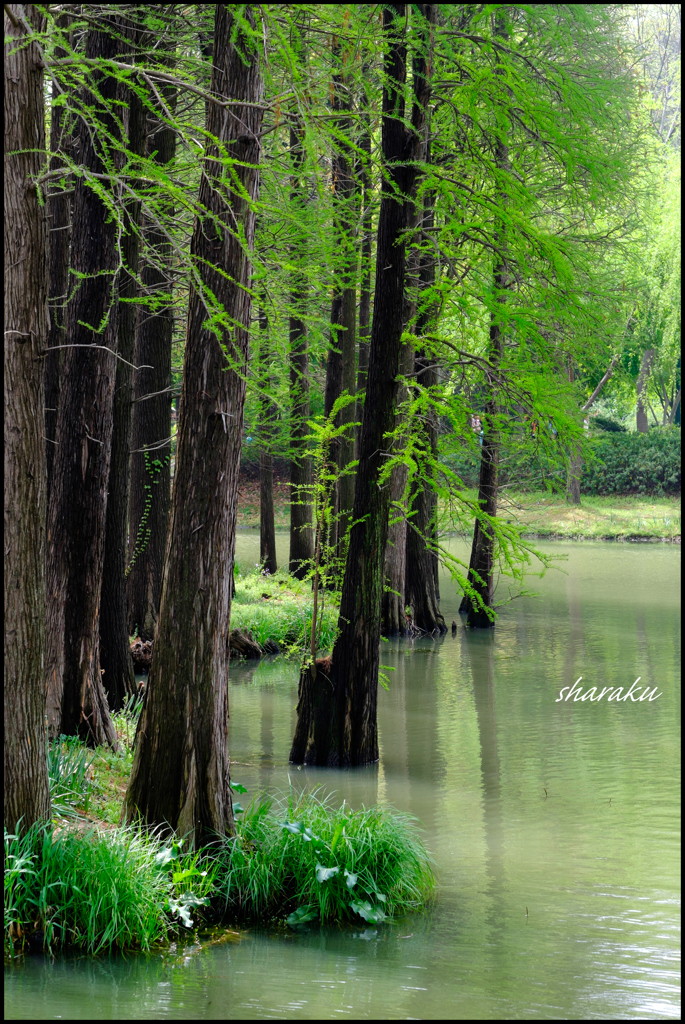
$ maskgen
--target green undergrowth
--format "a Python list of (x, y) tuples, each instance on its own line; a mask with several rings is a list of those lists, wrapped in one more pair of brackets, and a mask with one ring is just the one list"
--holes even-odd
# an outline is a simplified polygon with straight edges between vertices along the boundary
[(72, 944), (91, 954), (114, 947), (147, 949), (201, 923), (284, 921), (294, 928), (312, 921), (336, 923), (362, 919), (374, 923), (428, 906), (436, 887), (432, 864), (413, 817), (381, 806), (353, 810), (344, 803), (339, 808), (319, 791), (278, 797), (259, 793), (245, 809), (235, 800), (236, 836), (217, 838), (197, 853), (183, 853), (183, 840), (163, 838), (157, 833), (117, 824), (132, 763), (131, 747), (140, 706), (134, 702), (114, 717), (121, 746), (116, 754), (102, 747), (92, 752), (74, 738), (60, 737), (50, 748), (50, 786), (53, 803), (53, 821), (34, 825), (24, 834), (5, 828), (5, 889), (4, 952), (9, 958), (29, 949), (54, 951)]
[(354, 811), (345, 805), (335, 809), (330, 796), (324, 798), (316, 791), (279, 799), (261, 793), (240, 817), (236, 838), (220, 842), (216, 855), (217, 869), (215, 889), (223, 911), (240, 919), (266, 919), (286, 916), (292, 926), (311, 920), (339, 922), (361, 918), (375, 924), (389, 916), (422, 909), (429, 901), (436, 886), (431, 862), (411, 816), (377, 806)]
[[(625, 540), (636, 539), (673, 540), (681, 536), (681, 497), (670, 496), (652, 497), (635, 495), (581, 496), (581, 504), (577, 506), (567, 504), (564, 495), (545, 491), (519, 493), (503, 489), (498, 502), (498, 515), (509, 522), (519, 525), (523, 535), (550, 539)], [(473, 529), (472, 518), (456, 514), (457, 510), (444, 508), (439, 528), (445, 532), (455, 532), (470, 536)], [(467, 492), (475, 501), (476, 491)]]
[[(283, 570), (271, 575), (265, 575), (255, 568), (254, 572), (236, 574), (236, 587), (231, 609), (231, 628), (249, 632), (263, 648), (268, 641), (276, 642), (282, 653), (300, 654), (310, 646), (313, 599), (311, 582), (298, 580)], [(338, 618), (338, 604), (334, 595), (324, 593), (322, 610), (322, 595), (320, 591), (318, 618), (320, 629), (317, 646), (321, 652), (332, 649)]]

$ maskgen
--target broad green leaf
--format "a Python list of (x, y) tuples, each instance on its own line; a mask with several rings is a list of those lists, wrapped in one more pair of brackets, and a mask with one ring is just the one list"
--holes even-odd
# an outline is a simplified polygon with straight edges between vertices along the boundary
[(318, 913), (307, 906), (298, 907), (298, 908), (286, 918), (286, 922), (291, 926), (307, 923), (318, 918)]
[(339, 870), (339, 867), (335, 867), (327, 868), (317, 862), (316, 869), (316, 875), (318, 883), (323, 883), (338, 874)]
[(247, 788), (242, 785), (238, 783), (233, 782), (229, 784), (232, 791), (243, 794), (248, 792)]
[(232, 805), (234, 814), (237, 814), (243, 812), (244, 810), (243, 806), (238, 802), (237, 801), (233, 801)]
[(359, 915), (365, 920), (370, 923), (380, 923), (386, 919), (386, 913), (379, 907), (373, 907), (370, 903), (366, 902), (354, 902), (350, 905), (352, 910)]
[(344, 826), (342, 822), (339, 822), (336, 827), (331, 843), (331, 852), (333, 853), (342, 834)]
[(345, 869), (344, 874), (346, 878), (346, 883), (347, 887), (351, 890), (356, 884), (358, 878), (357, 874), (352, 873)]

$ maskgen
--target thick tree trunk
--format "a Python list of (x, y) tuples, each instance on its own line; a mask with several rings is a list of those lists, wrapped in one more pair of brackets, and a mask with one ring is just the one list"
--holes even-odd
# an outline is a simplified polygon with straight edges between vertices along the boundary
[(647, 433), (649, 429), (648, 417), (643, 395), (646, 399), (646, 392), (650, 369), (655, 356), (656, 350), (652, 348), (645, 350), (642, 359), (640, 373), (637, 382), (637, 402), (636, 425), (638, 432)]
[[(49, 254), (49, 290), (50, 330), (48, 340), (48, 352), (45, 358), (45, 433), (47, 468), (47, 494), (49, 498), (56, 441), (57, 418), (59, 398), (59, 379), (62, 351), (59, 347), (65, 344), (65, 317), (69, 270), (69, 256), (71, 232), (71, 204), (69, 190), (59, 182), (50, 187), (48, 192)], [(51, 109), (50, 149), (52, 154), (49, 169), (53, 172), (64, 165), (59, 154), (67, 152), (71, 155), (72, 145), (72, 123), (65, 106), (53, 104), (57, 94), (57, 87), (53, 81), (53, 102)], [(70, 19), (68, 14), (56, 19), (61, 28), (67, 28)], [(55, 56), (60, 59), (66, 56), (66, 51), (61, 47), (56, 47)]]
[[(496, 305), (491, 314), (489, 336), (489, 362), (492, 370), (488, 371), (486, 384), (488, 395), (484, 408), (484, 432), (481, 453), (478, 500), (481, 511), (490, 517), (496, 517), (498, 492), (498, 468), (501, 441), (497, 420), (499, 409), (497, 386), (494, 376), (502, 359), (503, 343), (502, 311), (505, 303), (507, 280), (505, 261), (498, 255), (493, 276), (493, 295)], [(475, 527), (468, 580), (482, 603), (470, 598), (466, 599), (467, 624), (471, 627), (488, 628), (495, 624), (491, 617), (493, 600), (495, 540), (492, 528), (487, 521), (479, 521)], [(509, 155), (505, 137), (498, 137), (495, 146), (495, 164), (501, 172), (509, 169)], [(493, 15), (494, 33), (503, 39), (508, 38), (504, 9)], [(496, 232), (499, 250), (506, 250), (505, 226), (501, 220)], [(499, 201), (504, 205), (507, 200), (506, 192), (500, 192)]]
[[(144, 368), (135, 372), (131, 436), (128, 554), (127, 578), (128, 630), (146, 640), (152, 639), (158, 615), (171, 500), (170, 449), (172, 399), (171, 389), (171, 353), (173, 326), (172, 289), (172, 248), (166, 237), (156, 225), (148, 224), (146, 241), (156, 256), (155, 262), (145, 262), (142, 271), (142, 283), (149, 300), (141, 309), (136, 332), (135, 364)], [(148, 126), (148, 151), (161, 166), (173, 163), (176, 150), (176, 133), (163, 122), (151, 120)], [(171, 86), (163, 95), (166, 103), (174, 109), (177, 91)], [(174, 209), (170, 203), (166, 210), (171, 217)]]
[[(388, 524), (389, 489), (378, 487), (387, 435), (393, 428), (401, 347), (405, 261), (404, 235), (409, 211), (408, 200), (398, 201), (398, 196), (410, 196), (416, 172), (415, 156), (424, 124), (424, 110), (429, 94), (426, 60), (414, 73), (414, 86), (417, 94), (412, 117), (413, 132), (408, 137), (403, 124), (403, 91), (406, 74), (406, 49), (403, 39), (406, 5), (394, 4), (383, 8), (383, 32), (389, 43), (384, 60), (382, 147), (385, 168), (378, 233), (376, 287), (364, 417), (351, 532), (341, 601), (338, 638), (334, 648), (330, 672), (304, 673), (300, 679), (297, 728), (290, 756), (291, 761), (330, 766), (366, 764), (378, 760), (377, 697), (384, 558)], [(435, 20), (435, 5), (418, 5), (420, 20), (416, 37), (426, 52), (427, 23)]]
[[(306, 299), (306, 277), (302, 269), (293, 272), (291, 288), (291, 314), (289, 318), (291, 423), (290, 430), (290, 533), (289, 572), (302, 579), (309, 569), (313, 553), (311, 490), (312, 480), (311, 460), (307, 456), (307, 443), (305, 439), (309, 432), (307, 421), (309, 414), (309, 384), (308, 347), (306, 326), (302, 317)], [(297, 123), (290, 129), (290, 145), (293, 169), (291, 184), (291, 199), (296, 208), (303, 210), (305, 183), (302, 179), (302, 167), (304, 160), (301, 125)], [(305, 259), (303, 230), (299, 224), (294, 227), (293, 263), (302, 267)]]
[[(137, 306), (131, 300), (136, 298), (139, 255), (139, 241), (140, 201), (130, 200), (126, 207), (126, 231), (122, 243), (124, 267), (121, 274), (119, 290), (118, 341), (117, 351), (123, 359), (117, 360), (113, 412), (113, 433), (107, 504), (105, 545), (100, 612), (100, 662), (105, 690), (111, 710), (119, 710), (135, 689), (134, 671), (129, 642), (126, 581), (130, 446), (132, 403), (132, 363), (134, 355)], [(128, 148), (133, 154), (145, 155), (146, 119), (142, 101), (136, 93), (122, 87), (122, 101), (128, 105)], [(131, 33), (128, 24), (124, 32)]]
[[(110, 461), (117, 333), (116, 271), (117, 267), (116, 226), (103, 202), (82, 177), (77, 179), (74, 199), (71, 266), (75, 274), (83, 275), (67, 307), (67, 344), (62, 366), (53, 485), (50, 497), (47, 540), (48, 629), (47, 656), (48, 717), (51, 734), (77, 734), (92, 743), (118, 745), (102, 684), (99, 661), (99, 616), (104, 550), (107, 491)], [(86, 88), (86, 102), (97, 111), (108, 133), (118, 132), (111, 112), (116, 96), (116, 79), (96, 70), (91, 77), (106, 106)], [(89, 30), (85, 52), (89, 59), (116, 58), (120, 49), (113, 32)], [(95, 148), (92, 127), (82, 122), (79, 129), (80, 162), (97, 175), (106, 170)]]
[[(437, 425), (434, 411), (429, 407), (420, 426), (420, 444), (426, 454), (426, 463), (432, 467), (424, 477), (416, 477), (413, 483), (410, 503), (413, 514), (407, 525), (406, 581), (405, 592), (407, 604), (411, 605), (414, 626), (428, 633), (446, 632), (446, 625), (439, 608), (438, 569), (437, 553), (431, 545), (437, 540), (437, 497), (429, 482), (437, 461)], [(438, 306), (430, 291), (435, 283), (435, 265), (432, 255), (421, 256), (419, 275), (418, 315), (416, 325), (416, 336), (424, 336), (433, 330), (438, 314)], [(430, 392), (438, 383), (438, 372), (434, 356), (425, 347), (416, 353), (413, 366), (418, 386)], [(428, 195), (424, 203), (423, 232), (433, 227), (434, 195)], [(430, 152), (425, 155), (430, 160)]]
[[(212, 94), (232, 100), (231, 106), (210, 105), (207, 130), (221, 142), (234, 162), (229, 178), (213, 146), (209, 149), (200, 186), (200, 203), (209, 215), (196, 218), (190, 250), (204, 286), (222, 303), (231, 330), (223, 329), (220, 339), (205, 324), (207, 316), (203, 300), (194, 288), (190, 293), (172, 510), (159, 617), (145, 702), (139, 723), (134, 763), (124, 808), (129, 822), (141, 815), (144, 821), (191, 836), (191, 844), (199, 845), (206, 833), (232, 834), (234, 829), (227, 743), (229, 632), (235, 541), (235, 524), (251, 306), (249, 251), (253, 246), (260, 149), (262, 83), (256, 44), (236, 23), (229, 5), (216, 5)], [(254, 26), (255, 8), (246, 6), (242, 16)], [(231, 188), (232, 175), (237, 175), (240, 184)]]
[(44, 31), (46, 17), (33, 5), (5, 4), (4, 123), (5, 162), (4, 181), (5, 342), (4, 347), (4, 544), (5, 548), (4, 579), (5, 669), (4, 708), (4, 824), (12, 831), (21, 819), (21, 829), (51, 816), (46, 754), (44, 657), (46, 638), (45, 599), (45, 531), (46, 465), (43, 438), (45, 408), (44, 401), (43, 357), (48, 341), (48, 227), (45, 210), (39, 202), (38, 188), (28, 185), (40, 172), (45, 143), (43, 64), (37, 45), (20, 45), (28, 34), (18, 19), (23, 16), (35, 32)]
[[(390, 519), (384, 560), (385, 587), (382, 602), (381, 632), (386, 636), (405, 635), (407, 627), (405, 608), (407, 523), (405, 513), (406, 505), (401, 505), (407, 483), (408, 469), (404, 464), (400, 463), (393, 468), (390, 484)], [(413, 369), (414, 355), (411, 345), (407, 342), (402, 347), (399, 372), (401, 376), (408, 376)], [(405, 415), (401, 408), (408, 397), (406, 388), (402, 386), (398, 390), (395, 423), (396, 428), (400, 425), (400, 421)]]
[(265, 571), (273, 575), (277, 570), (273, 484), (273, 475), (272, 436), (277, 416), (277, 409), (270, 397), (270, 390), (274, 383), (271, 374), (271, 361), (272, 355), (268, 319), (262, 308), (259, 313), (260, 329), (259, 368), (258, 375), (261, 389), (260, 396), (260, 563)]

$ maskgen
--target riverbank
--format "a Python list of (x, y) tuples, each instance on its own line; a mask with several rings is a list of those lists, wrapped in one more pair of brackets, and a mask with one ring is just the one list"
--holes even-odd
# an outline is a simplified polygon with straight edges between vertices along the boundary
[(114, 717), (120, 747), (116, 753), (103, 746), (92, 751), (75, 738), (62, 737), (51, 744), (49, 760), (53, 820), (35, 825), (22, 836), (5, 832), (4, 917), (4, 949), (6, 961), (26, 952), (53, 952), (73, 946), (92, 954), (113, 948), (147, 950), (215, 923), (273, 922), (295, 929), (309, 922), (375, 923), (425, 908), (432, 901), (436, 886), (432, 859), (423, 844), (411, 815), (375, 805), (354, 810), (344, 801), (340, 807), (318, 790), (268, 793), (261, 789), (245, 807), (236, 799), (249, 791), (232, 778), (235, 836), (219, 836), (196, 852), (185, 850), (182, 837), (120, 824), (123, 800), (132, 768), (135, 731), (141, 700)]
[[(644, 542), (681, 542), (681, 497), (625, 496), (613, 495), (608, 497), (582, 496), (580, 506), (569, 506), (562, 495), (539, 492), (518, 493), (504, 489), (500, 498), (500, 515), (507, 520), (522, 525), (524, 537), (553, 540), (600, 540)], [(259, 529), (259, 480), (242, 480), (239, 488), (237, 522), (239, 529)], [(274, 481), (274, 505), (276, 530), (284, 530), (289, 528), (288, 484), (284, 481)], [(445, 532), (471, 534), (473, 523), (469, 520), (455, 521), (444, 508), (440, 528)], [(466, 492), (471, 501), (476, 499), (476, 490)]]

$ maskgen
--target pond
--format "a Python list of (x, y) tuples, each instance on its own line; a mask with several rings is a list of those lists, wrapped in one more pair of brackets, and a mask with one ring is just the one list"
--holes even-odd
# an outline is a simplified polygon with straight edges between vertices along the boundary
[[(251, 791), (321, 786), (353, 805), (385, 801), (420, 818), (441, 882), (432, 912), (376, 927), (260, 927), (238, 931), (206, 949), (196, 943), (145, 956), (46, 960), (33, 956), (4, 973), (7, 1018), (136, 1019), (376, 1018), (383, 1019), (679, 1018), (680, 826), (679, 549), (671, 545), (539, 544), (541, 550), (569, 556), (563, 570), (533, 581), (541, 597), (524, 597), (504, 606), (495, 631), (468, 633), (459, 621), (457, 595), (446, 576), (442, 581), (442, 608), (448, 622), (458, 620), (457, 636), (382, 644), (388, 685), (379, 695), (380, 764), (364, 770), (295, 769), (286, 762), (294, 724), (297, 666), (277, 657), (231, 669), (230, 693), (232, 777)], [(582, 675), (581, 687), (655, 687), (652, 701), (625, 702), (557, 700)], [(240, 534), (238, 553), (244, 563), (256, 562), (256, 536)], [(464, 558), (467, 547), (455, 539), (452, 550)], [(279, 557), (285, 557), (286, 536), (278, 536)]]

